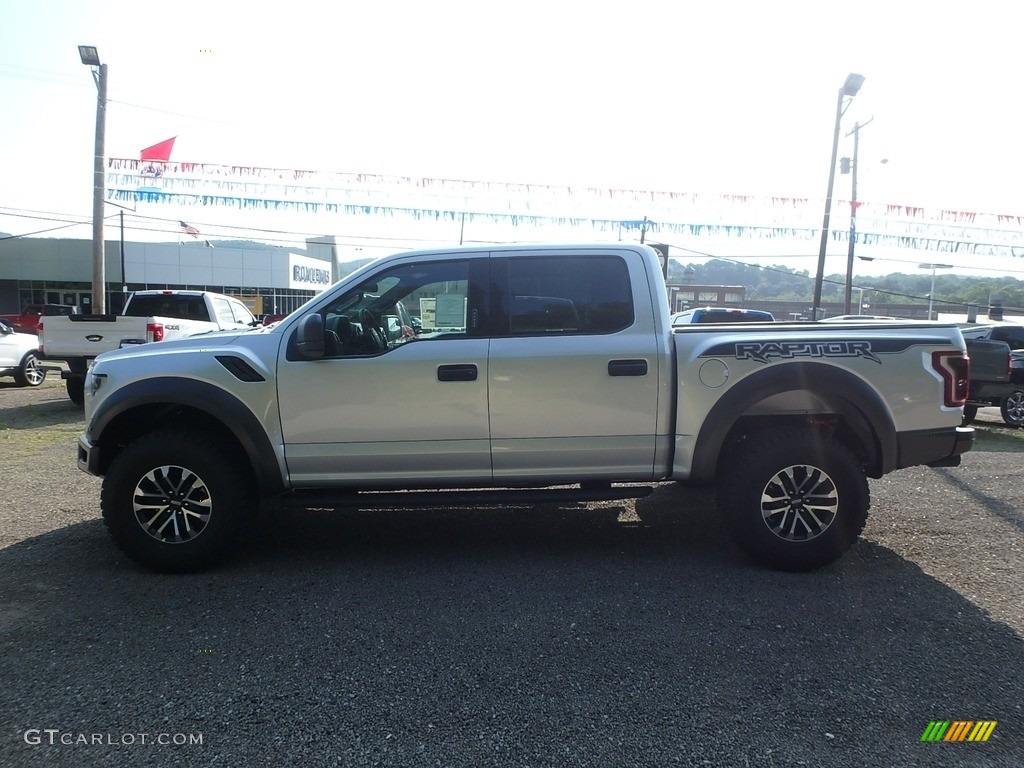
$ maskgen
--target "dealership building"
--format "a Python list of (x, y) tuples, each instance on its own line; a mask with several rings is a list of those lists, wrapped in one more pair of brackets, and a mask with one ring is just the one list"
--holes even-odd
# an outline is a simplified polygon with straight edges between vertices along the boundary
[[(206, 241), (182, 243), (158, 243), (107, 241), (105, 245), (106, 311), (118, 313), (128, 292), (149, 289), (181, 289), (208, 290), (239, 297), (256, 315), (288, 313), (339, 279), (337, 246), (332, 236), (309, 238), (302, 252), (276, 247), (247, 247), (215, 246)], [(26, 303), (76, 304), (84, 312), (91, 311), (93, 263), (91, 239), (10, 238), (0, 241), (0, 312), (18, 312)]]

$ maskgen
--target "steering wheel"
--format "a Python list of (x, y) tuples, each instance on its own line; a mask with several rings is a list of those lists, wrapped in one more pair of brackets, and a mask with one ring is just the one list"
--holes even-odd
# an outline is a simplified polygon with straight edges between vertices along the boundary
[(363, 334), (366, 339), (371, 352), (380, 352), (387, 349), (387, 343), (385, 338), (372, 313), (368, 309), (364, 308), (359, 310), (359, 321), (363, 329)]

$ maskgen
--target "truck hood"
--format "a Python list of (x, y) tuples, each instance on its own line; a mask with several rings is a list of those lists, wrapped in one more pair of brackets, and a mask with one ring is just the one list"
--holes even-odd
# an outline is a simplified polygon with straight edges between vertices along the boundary
[(157, 354), (227, 346), (240, 336), (252, 333), (259, 333), (264, 329), (258, 328), (252, 329), (231, 329), (220, 331), (214, 331), (181, 339), (133, 345), (127, 345), (117, 350), (112, 350), (101, 354), (95, 359), (106, 361), (117, 360), (145, 354)]

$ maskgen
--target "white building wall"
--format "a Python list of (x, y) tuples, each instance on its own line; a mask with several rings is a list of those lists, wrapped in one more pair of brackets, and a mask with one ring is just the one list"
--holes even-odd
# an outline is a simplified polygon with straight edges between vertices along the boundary
[(242, 264), (242, 282), (238, 284), (244, 287), (256, 287), (260, 286), (275, 287), (284, 287), (288, 284), (275, 282), (275, 271), (274, 266), (275, 262), (287, 262), (290, 254), (284, 250), (280, 252), (264, 251), (244, 251), (246, 255)]
[[(0, 279), (13, 280), (37, 280), (79, 282), (92, 280), (92, 242), (85, 240), (68, 240), (45, 238), (18, 238), (0, 242)], [(119, 247), (117, 243), (107, 241), (105, 267), (109, 274), (111, 269), (119, 270), (118, 261)]]
[[(325, 286), (294, 280), (294, 264), (301, 264), (313, 270), (332, 270), (332, 263), (285, 250), (259, 250), (207, 247), (199, 243), (191, 244), (125, 242), (125, 276), (130, 284), (215, 285), (261, 288), (321, 290)], [(92, 243), (88, 240), (68, 240), (53, 238), (24, 238), (0, 242), (0, 280), (64, 282), (92, 282)], [(121, 284), (121, 262), (120, 241), (107, 240), (105, 254), (106, 280), (112, 287)]]

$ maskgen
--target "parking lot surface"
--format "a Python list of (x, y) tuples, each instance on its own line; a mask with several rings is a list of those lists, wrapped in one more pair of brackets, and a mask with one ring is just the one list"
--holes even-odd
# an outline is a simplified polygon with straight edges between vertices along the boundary
[[(839, 563), (810, 574), (776, 573), (749, 564), (716, 519), (712, 493), (665, 486), (634, 504), (419, 510), (263, 511), (255, 516), (235, 557), (218, 569), (201, 575), (167, 576), (142, 571), (114, 549), (98, 516), (99, 481), (74, 468), (74, 441), (83, 420), (56, 380), (31, 391), (0, 385), (0, 766), (1024, 766), (1024, 492), (1020, 478), (1024, 454), (1009, 447), (1004, 426), (984, 424), (978, 446), (957, 469), (911, 468), (872, 482), (872, 514), (862, 539)], [(986, 742), (922, 742), (926, 727), (934, 721), (997, 721)]]

